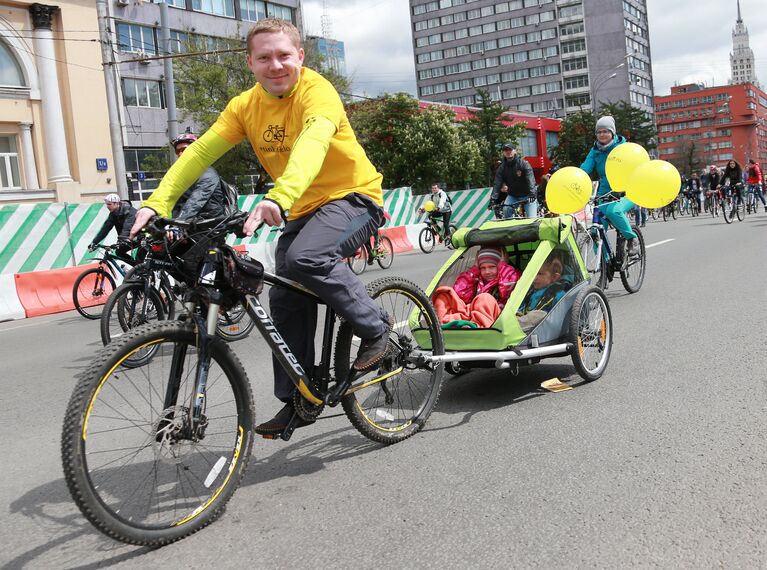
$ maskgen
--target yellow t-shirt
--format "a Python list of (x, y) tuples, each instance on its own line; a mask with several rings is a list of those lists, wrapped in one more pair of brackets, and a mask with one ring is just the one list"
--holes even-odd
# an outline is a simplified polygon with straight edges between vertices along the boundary
[(331, 83), (311, 69), (303, 68), (298, 84), (291, 94), (280, 98), (269, 94), (259, 84), (233, 98), (210, 129), (234, 145), (247, 137), (260, 163), (276, 182), (283, 174), (295, 141), (309, 119), (323, 116), (335, 125), (336, 129), (320, 172), (308, 188), (290, 207), (289, 220), (307, 215), (326, 203), (341, 198), (350, 193), (359, 193), (370, 197), (379, 205), (383, 206), (381, 185), (382, 177), (369, 160), (355, 136), (338, 95)]

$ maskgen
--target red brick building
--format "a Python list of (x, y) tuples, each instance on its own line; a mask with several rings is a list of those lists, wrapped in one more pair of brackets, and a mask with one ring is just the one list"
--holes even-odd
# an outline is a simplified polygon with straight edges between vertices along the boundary
[(685, 175), (711, 164), (722, 166), (730, 159), (735, 159), (742, 166), (751, 158), (767, 166), (767, 94), (751, 83), (706, 88), (693, 84), (672, 87), (670, 96), (655, 96), (656, 123), (658, 130), (658, 158), (674, 163)]

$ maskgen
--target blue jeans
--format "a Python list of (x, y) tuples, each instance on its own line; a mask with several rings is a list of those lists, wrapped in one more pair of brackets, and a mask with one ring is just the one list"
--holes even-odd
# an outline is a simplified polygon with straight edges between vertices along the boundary
[(633, 210), (634, 217), (635, 221), (635, 225), (639, 226), (646, 224), (647, 216), (647, 209), (639, 206), (635, 206)]
[(755, 195), (755, 204), (757, 197), (761, 201), (764, 206), (767, 207), (767, 202), (766, 204), (762, 189), (760, 184), (749, 184), (748, 187), (748, 192), (753, 192)]
[(527, 201), (531, 198), (525, 197), (518, 198), (509, 194), (504, 202), (503, 214), (505, 218), (510, 218), (513, 214), (514, 206), (523, 202), (527, 202), (524, 207), (526, 218), (533, 218), (537, 217), (537, 213), (538, 205), (537, 200), (532, 200), (532, 203)]

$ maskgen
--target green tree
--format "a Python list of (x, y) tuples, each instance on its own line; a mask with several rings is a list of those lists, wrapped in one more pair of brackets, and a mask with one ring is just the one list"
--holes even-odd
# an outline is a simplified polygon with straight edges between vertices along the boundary
[(550, 160), (560, 167), (569, 166), (579, 166), (587, 155), (595, 140), (594, 128), (596, 123), (596, 118), (593, 112), (589, 110), (582, 110), (567, 116), (561, 121), (558, 144), (550, 153)]
[(487, 185), (492, 185), (497, 161), (500, 155), (500, 149), (505, 142), (516, 144), (518, 140), (525, 133), (526, 127), (523, 123), (508, 125), (508, 119), (503, 115), (509, 110), (500, 103), (493, 101), (487, 91), (479, 89), (477, 92), (479, 99), (476, 106), (476, 110), (472, 109), (470, 117), (464, 121), (462, 125), (466, 132), (466, 138), (475, 141), (479, 148), (483, 163), (483, 176), (481, 182)]
[(432, 106), (420, 110), (417, 100), (403, 92), (349, 105), (347, 113), (356, 135), (371, 161), (384, 176), (384, 185), (388, 188), (410, 186), (417, 190), (424, 191), (434, 182), (445, 183), (448, 187), (462, 188), (472, 184), (481, 178), (482, 162), (476, 141), (466, 138), (464, 131), (455, 123), (455, 114), (448, 108)]
[(687, 140), (682, 142), (679, 151), (676, 156), (669, 159), (669, 161), (676, 166), (680, 173), (690, 176), (693, 172), (698, 171), (706, 164), (706, 157), (701, 146), (693, 140)]
[(601, 104), (599, 111), (599, 116), (610, 115), (615, 119), (616, 124), (617, 134), (624, 136), (628, 142), (633, 142), (642, 146), (649, 151), (657, 147), (657, 131), (647, 112), (632, 106), (626, 101), (621, 101), (617, 103)]

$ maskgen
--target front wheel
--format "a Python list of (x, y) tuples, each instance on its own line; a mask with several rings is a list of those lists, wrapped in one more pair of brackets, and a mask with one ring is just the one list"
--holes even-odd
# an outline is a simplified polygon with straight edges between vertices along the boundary
[(103, 344), (106, 345), (125, 334), (130, 330), (148, 322), (164, 320), (165, 316), (162, 299), (156, 290), (139, 281), (130, 281), (119, 286), (107, 302), (101, 317), (101, 336)]
[(731, 224), (734, 220), (735, 214), (735, 210), (732, 202), (732, 198), (728, 196), (723, 200), (721, 209), (724, 219), (727, 224)]
[(250, 316), (245, 307), (242, 303), (239, 303), (231, 309), (221, 311), (219, 315), (215, 333), (226, 342), (232, 342), (246, 338), (255, 327), (255, 323)]
[(603, 291), (593, 286), (588, 286), (578, 294), (571, 309), (568, 335), (571, 346), (571, 357), (574, 365), (580, 376), (586, 381), (593, 381), (601, 377), (607, 366), (611, 352), (613, 337), (611, 313), (607, 299)]
[(357, 249), (353, 256), (347, 258), (347, 263), (351, 269), (353, 273), (357, 275), (361, 275), (365, 271), (367, 264), (367, 256), (365, 247), (364, 246)]
[(391, 239), (385, 236), (381, 236), (379, 239), (379, 243), (376, 252), (376, 260), (379, 266), (383, 269), (388, 269), (393, 263), (395, 253)]
[(589, 282), (594, 285), (602, 289), (606, 287), (607, 278), (606, 261), (604, 257), (604, 252), (600, 236), (597, 232), (592, 235), (592, 231), (596, 232), (596, 230), (587, 231), (580, 234), (577, 239), (577, 245), (583, 259), (585, 267), (589, 274)]
[[(132, 332), (103, 350), (80, 377), (70, 399), (65, 416), (61, 444), (62, 461), (66, 483), (75, 502), (83, 514), (98, 530), (114, 539), (136, 545), (157, 547), (179, 540), (205, 527), (218, 517), (236, 489), (248, 462), (252, 446), (254, 417), (251, 389), (242, 365), (225, 343), (217, 339), (210, 339), (207, 362), (200, 361), (199, 340), (192, 325), (167, 321), (148, 325)], [(126, 368), (123, 364), (148, 345), (157, 346), (155, 358), (139, 369)], [(207, 381), (202, 395), (196, 382), (197, 375), (206, 373)]]
[(419, 234), (419, 246), (423, 253), (430, 253), (434, 250), (436, 238), (434, 233), (430, 227), (424, 227)]
[(102, 267), (96, 267), (83, 272), (76, 280), (73, 287), (73, 304), (78, 313), (87, 319), (96, 320), (100, 318), (106, 301), (115, 290), (115, 282), (111, 275), (106, 272)]
[(744, 200), (741, 198), (736, 198), (736, 207), (735, 205), (737, 219), (742, 222), (746, 216), (746, 208)]
[[(388, 277), (376, 280), (367, 286), (368, 293), (393, 322), (387, 350), (378, 367), (358, 376), (341, 400), (342, 407), (351, 422), (358, 431), (373, 441), (390, 444), (404, 440), (421, 430), (437, 402), (440, 392), (444, 365), (422, 361), (414, 353), (421, 344), (434, 355), (444, 355), (442, 331), (433, 307), (428, 298), (415, 284), (400, 278)], [(334, 356), (336, 379), (346, 378), (359, 349), (360, 341), (347, 321), (343, 321), (339, 327)]]
[(644, 238), (638, 227), (632, 225), (632, 229), (637, 236), (637, 246), (635, 250), (638, 253), (630, 257), (627, 251), (624, 254), (624, 262), (620, 270), (620, 275), (623, 286), (630, 293), (636, 293), (641, 287), (644, 279), (646, 266), (646, 255)]

